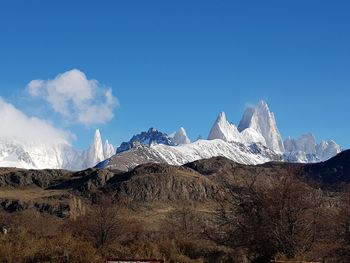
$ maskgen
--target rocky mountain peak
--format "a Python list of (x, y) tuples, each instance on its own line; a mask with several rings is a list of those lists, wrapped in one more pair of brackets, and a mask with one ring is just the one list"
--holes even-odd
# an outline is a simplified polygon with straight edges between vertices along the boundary
[(228, 121), (224, 112), (220, 112), (217, 118), (212, 127), (208, 137), (208, 140), (221, 139), (227, 142), (233, 141), (237, 142), (241, 142), (243, 140), (242, 139), (241, 135), (236, 126)]
[(187, 134), (186, 130), (182, 127), (180, 129), (173, 134), (168, 136), (171, 137), (174, 143), (174, 144), (179, 145), (189, 144), (191, 142), (187, 135)]
[(87, 167), (91, 167), (100, 162), (106, 159), (104, 157), (103, 145), (100, 132), (98, 128), (97, 130), (96, 128), (94, 138), (92, 142), (92, 143), (87, 151), (86, 156), (85, 164)]
[(105, 159), (109, 158), (115, 154), (115, 150), (113, 145), (108, 142), (110, 141), (106, 140), (103, 148), (104, 156)]
[(149, 146), (156, 144), (163, 144), (171, 146), (174, 146), (175, 144), (171, 138), (165, 133), (161, 132), (154, 128), (150, 128), (146, 133), (145, 131), (133, 136), (128, 142), (123, 142), (117, 149), (117, 153), (120, 153), (128, 150), (134, 147), (133, 146), (133, 145), (138, 144)]
[(267, 147), (277, 152), (284, 152), (284, 148), (283, 141), (277, 126), (275, 118), (274, 113), (270, 111), (268, 106), (266, 102), (262, 100), (254, 107), (250, 107), (246, 109), (240, 122), (238, 129), (241, 132), (248, 128), (250, 128), (254, 130), (263, 136), (265, 140)]

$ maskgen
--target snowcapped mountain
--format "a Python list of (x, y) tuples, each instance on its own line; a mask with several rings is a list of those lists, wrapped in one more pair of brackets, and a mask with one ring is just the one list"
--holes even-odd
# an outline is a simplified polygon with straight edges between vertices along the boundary
[(117, 153), (120, 153), (129, 150), (138, 146), (139, 145), (144, 145), (149, 146), (158, 144), (162, 144), (166, 145), (171, 146), (181, 145), (190, 143), (190, 139), (188, 137), (185, 129), (182, 127), (177, 131), (169, 136), (165, 133), (161, 132), (154, 128), (150, 128), (146, 133), (145, 131), (133, 136), (128, 142), (123, 142), (117, 149)]
[(239, 163), (246, 164), (258, 164), (274, 160), (280, 160), (280, 156), (265, 146), (258, 144), (247, 145), (236, 142), (229, 142), (219, 139), (215, 139), (213, 140), (199, 140), (195, 142), (178, 146), (171, 146), (163, 144), (156, 144), (149, 146), (139, 144), (133, 148), (115, 155), (99, 164), (97, 167), (115, 169), (126, 171), (140, 164), (152, 162), (161, 163), (166, 163), (174, 165), (179, 165), (201, 159), (210, 158), (216, 156), (223, 156)]
[(85, 151), (77, 151), (66, 141), (62, 139), (58, 139), (53, 141), (46, 141), (32, 140), (34, 141), (23, 140), (16, 138), (0, 138), (0, 167), (13, 167), (29, 169), (47, 169), (45, 168), (56, 169), (80, 170), (95, 166), (98, 163), (110, 157), (115, 153), (112, 145), (107, 142), (105, 144), (105, 152), (102, 146), (101, 136), (99, 130), (96, 130), (92, 145)]
[(299, 151), (311, 154), (316, 154), (316, 140), (314, 135), (310, 133), (306, 134), (302, 134), (300, 138), (296, 139), (289, 138), (284, 141), (284, 145), (286, 153), (287, 152), (292, 152)]
[(18, 167), (26, 167), (31, 168), (35, 167), (35, 164), (31, 157), (25, 149), (27, 147), (21, 143), (11, 140), (12, 141), (4, 139), (0, 141), (0, 161), (2, 165), (3, 166), (12, 167), (18, 165)]
[(342, 149), (335, 141), (331, 140), (329, 141), (322, 141), (317, 145), (316, 146), (316, 153), (319, 158), (323, 161), (330, 159), (332, 157), (333, 157), (342, 151)]
[(262, 136), (265, 140), (266, 146), (275, 151), (280, 153), (284, 153), (284, 148), (283, 141), (277, 126), (275, 118), (274, 113), (270, 111), (268, 106), (265, 101), (260, 101), (256, 107), (250, 107), (245, 111), (238, 127), (238, 130), (241, 132), (248, 128), (252, 129)]
[(98, 163), (104, 160), (105, 159), (104, 156), (103, 146), (102, 142), (101, 135), (98, 129), (96, 129), (94, 139), (92, 144), (89, 148), (87, 152), (87, 162), (86, 166), (89, 167), (91, 167), (94, 163)]
[(231, 141), (249, 144), (255, 143), (259, 143), (268, 147), (278, 153), (284, 153), (284, 148), (283, 141), (278, 129), (274, 115), (269, 109), (267, 103), (261, 100), (256, 107), (250, 107), (245, 111), (238, 127), (228, 121), (224, 112), (221, 112), (217, 118), (208, 136), (208, 140), (219, 139), (229, 142)]
[(173, 138), (172, 139), (173, 143), (176, 145), (180, 145), (189, 144), (191, 142), (187, 135), (186, 131), (182, 126), (179, 130), (172, 134), (167, 137)]
[(134, 136), (129, 142), (125, 142), (117, 149), (117, 154), (99, 165), (101, 167), (107, 166), (122, 169), (128, 169), (145, 162), (165, 162), (171, 164), (181, 164), (203, 158), (208, 158), (218, 156), (224, 156), (239, 163), (248, 164), (255, 164), (273, 160), (281, 160), (291, 162), (316, 162), (326, 160), (340, 152), (341, 148), (334, 141), (316, 143), (315, 137), (311, 134), (307, 134), (296, 140), (290, 138), (283, 142), (282, 137), (277, 126), (274, 114), (270, 110), (265, 101), (261, 101), (254, 107), (250, 107), (245, 111), (238, 127), (228, 121), (224, 112), (220, 112), (209, 133), (208, 140), (202, 140), (200, 139), (190, 144), (186, 131), (182, 128), (171, 136), (152, 128), (147, 131)]
[(117, 154), (99, 164), (98, 167), (105, 167), (122, 170), (128, 170), (140, 164), (150, 162), (166, 163), (175, 165), (179, 165), (200, 159), (209, 158), (216, 156), (223, 156), (240, 163), (247, 164), (258, 164), (273, 160), (281, 160), (281, 156), (264, 145), (265, 141), (263, 137), (257, 132), (251, 128), (246, 129), (242, 134), (237, 130), (236, 126), (228, 122), (224, 112), (221, 112), (215, 122), (209, 135), (208, 140), (199, 139), (191, 144), (184, 128), (180, 128), (180, 130), (170, 135), (168, 135), (153, 128), (134, 136), (127, 142), (123, 142), (117, 150)]
[(106, 159), (112, 156), (116, 153), (115, 149), (113, 145), (109, 143), (108, 138), (105, 142), (105, 143), (103, 147), (104, 157)]
[(85, 151), (84, 150), (81, 154), (77, 154), (77, 156), (81, 156), (80, 159), (82, 163), (79, 167), (86, 168), (92, 167), (101, 162), (104, 160), (109, 158), (115, 154), (114, 146), (110, 144), (108, 140), (106, 140), (104, 145), (103, 146), (101, 135), (99, 129), (96, 129), (93, 141), (89, 148)]
[(121, 153), (141, 145), (152, 146), (150, 145), (162, 144), (170, 146), (173, 146), (187, 144), (191, 142), (187, 135), (185, 128), (181, 127), (179, 130), (169, 135), (163, 132), (161, 132), (154, 128), (151, 128), (146, 131), (140, 133), (135, 135), (127, 142), (123, 142), (117, 149), (117, 153)]
[(266, 102), (262, 101), (254, 107), (250, 107), (245, 111), (238, 127), (228, 121), (224, 112), (219, 114), (209, 133), (208, 140), (199, 139), (191, 143), (185, 129), (181, 128), (170, 136), (151, 127), (149, 130), (133, 136), (128, 142), (124, 142), (115, 150), (108, 140), (103, 143), (100, 132), (96, 130), (92, 143), (86, 151), (76, 151), (69, 142), (61, 138), (50, 140), (40, 138), (32, 139), (32, 135), (24, 137), (27, 139), (17, 139), (22, 137), (10, 132), (0, 139), (0, 166), (4, 166), (37, 169), (52, 168), (57, 169), (80, 170), (92, 167), (99, 163), (99, 167), (111, 167), (126, 170), (142, 163), (149, 162), (165, 162), (171, 164), (182, 164), (204, 158), (223, 156), (240, 163), (247, 164), (257, 164), (273, 160), (281, 160), (291, 162), (315, 162), (327, 160), (340, 152), (342, 148), (333, 141), (321, 141), (318, 145), (313, 134), (305, 134), (297, 139), (288, 138), (283, 142), (276, 123), (274, 115), (270, 110)]
[(120, 153), (126, 151), (135, 147), (140, 144), (150, 146), (154, 144), (156, 144), (175, 145), (171, 138), (165, 133), (163, 133), (154, 128), (150, 128), (147, 132), (142, 132), (139, 134), (135, 135), (127, 142), (123, 142), (117, 149), (117, 153)]
[(226, 118), (226, 116), (224, 112), (220, 112), (213, 126), (212, 127), (208, 137), (208, 140), (220, 139), (225, 141), (228, 142), (242, 142), (242, 136), (235, 125), (228, 122)]
[(72, 160), (75, 156), (75, 153), (71, 145), (64, 141), (43, 142), (39, 141), (32, 141), (32, 142), (16, 139), (0, 139), (0, 166), (5, 167), (14, 167), (32, 169), (37, 169), (52, 168), (56, 169), (68, 167), (77, 168)]
[(306, 134), (302, 134), (299, 138), (295, 139), (289, 138), (284, 141), (285, 151), (285, 156), (287, 161), (291, 161), (295, 159), (300, 161), (304, 160), (304, 162), (312, 162), (323, 161), (327, 160), (336, 155), (342, 151), (341, 147), (333, 141), (321, 141), (318, 145), (314, 135), (310, 133)]

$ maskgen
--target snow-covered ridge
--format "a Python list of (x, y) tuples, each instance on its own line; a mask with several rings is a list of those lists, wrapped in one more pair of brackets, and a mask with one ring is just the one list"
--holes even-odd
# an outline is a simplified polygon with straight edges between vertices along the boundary
[(247, 145), (237, 142), (227, 142), (220, 139), (215, 139), (213, 140), (200, 140), (193, 143), (179, 146), (167, 146), (162, 144), (151, 146), (151, 149), (157, 152), (165, 162), (175, 165), (180, 165), (197, 160), (209, 158), (216, 156), (222, 156), (242, 164), (258, 164), (274, 160), (280, 160), (280, 156), (268, 148), (258, 144)]
[(103, 168), (115, 169), (127, 171), (140, 164), (152, 162), (155, 163), (167, 163), (173, 165), (180, 165), (201, 159), (204, 159), (218, 156), (222, 156), (242, 164), (252, 165), (264, 163), (272, 160), (277, 161), (282, 157), (268, 148), (260, 144), (255, 144), (247, 145), (236, 142), (229, 142), (219, 139), (215, 139), (213, 140), (198, 140), (192, 143), (178, 146), (171, 146), (163, 144), (159, 144), (148, 146), (140, 144), (129, 150), (115, 155), (99, 164), (98, 167)]

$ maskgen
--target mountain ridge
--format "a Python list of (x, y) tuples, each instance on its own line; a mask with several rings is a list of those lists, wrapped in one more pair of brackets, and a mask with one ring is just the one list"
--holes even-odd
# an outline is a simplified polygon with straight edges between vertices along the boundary
[(124, 169), (129, 169), (147, 161), (162, 162), (178, 165), (204, 158), (219, 156), (227, 157), (244, 164), (258, 164), (269, 161), (276, 160), (291, 162), (318, 162), (327, 160), (342, 151), (341, 147), (333, 141), (322, 141), (318, 144), (313, 134), (305, 134), (296, 139), (289, 138), (283, 141), (277, 125), (274, 113), (269, 108), (265, 101), (261, 101), (254, 107), (250, 107), (245, 110), (238, 126), (229, 122), (225, 113), (220, 111), (209, 133), (208, 140), (198, 140), (191, 143), (186, 131), (183, 127), (170, 135), (153, 128), (135, 135), (128, 141), (123, 143), (115, 150), (112, 144), (107, 140), (103, 143), (100, 132), (96, 129), (94, 138), (89, 148), (84, 151), (76, 151), (67, 141), (59, 140), (47, 143), (37, 142), (18, 141), (14, 139), (0, 138), (0, 166), (44, 169), (45, 168), (80, 170), (97, 165), (101, 167), (112, 164), (114, 159), (119, 161)]
[[(163, 162), (181, 165), (186, 162), (189, 162), (203, 158), (208, 158), (218, 156), (224, 156), (245, 164), (260, 164), (261, 162), (277, 160), (291, 162), (312, 163), (326, 160), (341, 152), (341, 147), (332, 141), (322, 141), (317, 145), (314, 135), (306, 135), (301, 137), (301, 139), (287, 139), (283, 141), (277, 125), (274, 113), (270, 111), (269, 107), (265, 101), (261, 101), (254, 107), (247, 107), (238, 126), (228, 121), (225, 112), (220, 112), (213, 125), (208, 136), (208, 140), (198, 140), (189, 144), (185, 142), (184, 146), (174, 141), (174, 134), (170, 136), (153, 128), (132, 137), (129, 142), (121, 143), (128, 146), (121, 151), (116, 150), (118, 155), (100, 164), (99, 167), (103, 167), (103, 165), (113, 165), (116, 161), (125, 164), (127, 159), (131, 163), (126, 166), (122, 165), (124, 169), (133, 167), (137, 164), (146, 162), (149, 157), (151, 161), (158, 162)], [(245, 153), (250, 152), (253, 148), (257, 152), (250, 156), (251, 160), (247, 160)], [(214, 142), (210, 149), (208, 141), (220, 140), (224, 143)], [(118, 156), (123, 151), (127, 151), (130, 150), (129, 154)], [(263, 151), (264, 147), (271, 150), (273, 154)], [(185, 132), (185, 139), (189, 138)], [(131, 148), (138, 148), (132, 152)], [(147, 147), (143, 148), (138, 147), (142, 145)], [(233, 151), (238, 154), (232, 154)]]

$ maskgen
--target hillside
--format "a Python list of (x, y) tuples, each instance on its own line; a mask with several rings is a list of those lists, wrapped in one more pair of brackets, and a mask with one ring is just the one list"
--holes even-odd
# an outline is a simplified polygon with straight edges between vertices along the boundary
[[(225, 184), (229, 181), (236, 185), (240, 185), (246, 179), (256, 177), (263, 183), (276, 177), (288, 174), (296, 175), (307, 183), (316, 184), (322, 188), (336, 187), (350, 182), (350, 151), (345, 151), (328, 161), (315, 164), (292, 164), (277, 162), (272, 162), (259, 165), (242, 165), (223, 157), (217, 157), (195, 161), (181, 166), (174, 166), (166, 164), (148, 163), (138, 166), (128, 172), (114, 170), (93, 168), (78, 172), (73, 172), (62, 170), (30, 170), (11, 168), (0, 168), (0, 197), (2, 201), (1, 206), (6, 210), (13, 208), (9, 204), (9, 197), (25, 202), (26, 198), (22, 199), (22, 194), (26, 197), (26, 191), (43, 193), (43, 201), (51, 195), (55, 196), (57, 190), (63, 196), (59, 198), (68, 203), (71, 196), (89, 196), (91, 192), (99, 190), (111, 193), (118, 199), (126, 198), (133, 201), (142, 202), (162, 202), (166, 204), (175, 202), (190, 201), (198, 202), (209, 201), (217, 201), (225, 197)], [(8, 194), (15, 191), (19, 195)]]
[[(277, 253), (282, 253), (288, 257), (295, 256), (296, 251), (303, 249), (305, 257), (311, 259), (336, 258), (339, 263), (339, 254), (328, 246), (324, 250), (324, 244), (334, 237), (328, 233), (341, 230), (343, 217), (338, 216), (347, 202), (346, 186), (350, 180), (349, 168), (350, 158), (348, 150), (325, 162), (316, 164), (293, 164), (278, 162), (272, 162), (259, 165), (243, 165), (222, 157), (198, 160), (181, 166), (155, 163), (142, 164), (127, 172), (116, 170), (93, 168), (78, 172), (73, 172), (62, 170), (28, 170), (3, 167), (0, 171), (0, 224), (12, 230), (11, 237), (19, 239), (20, 231), (29, 231), (27, 235), (35, 235), (34, 240), (46, 240), (47, 235), (52, 235), (65, 244), (57, 235), (62, 231), (71, 236), (71, 252), (81, 256), (75, 246), (82, 242), (89, 247), (87, 251), (101, 260), (107, 255), (127, 256), (137, 247), (140, 257), (149, 255), (165, 257), (171, 262), (241, 262), (245, 256), (251, 257), (253, 262), (265, 262)], [(105, 233), (114, 233), (115, 237), (111, 237), (102, 245), (96, 245), (96, 236), (89, 233), (110, 224), (114, 227)], [(337, 245), (337, 251), (344, 246), (339, 236), (331, 241)], [(290, 237), (288, 233), (289, 224), (298, 226)], [(310, 229), (316, 229), (322, 237), (311, 236)], [(0, 241), (4, 245), (11, 246), (0, 234)], [(327, 220), (333, 220), (335, 229), (330, 229)], [(72, 258), (70, 262), (82, 262)], [(0, 248), (0, 260), (3, 255)], [(293, 220), (288, 222), (290, 215)], [(254, 238), (255, 232), (260, 233)], [(36, 220), (30, 220), (34, 216)], [(296, 242), (286, 246), (290, 242)]]

